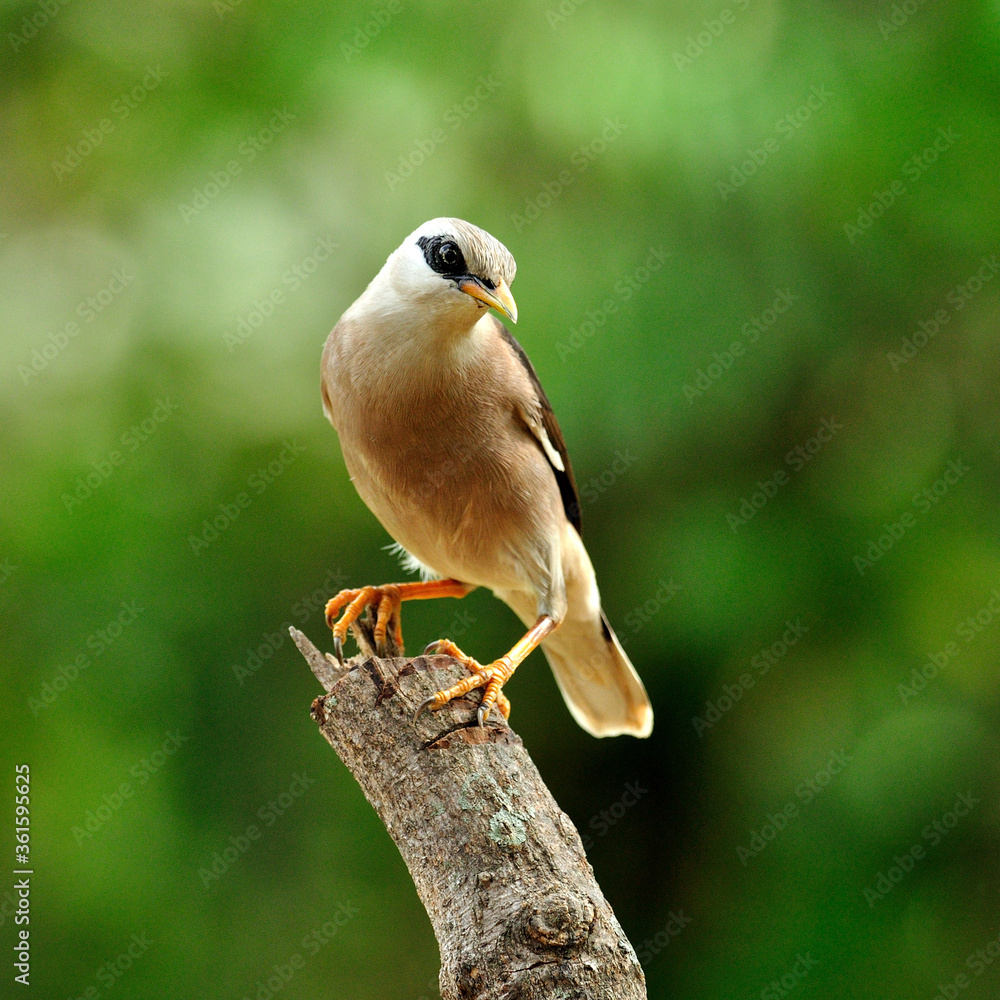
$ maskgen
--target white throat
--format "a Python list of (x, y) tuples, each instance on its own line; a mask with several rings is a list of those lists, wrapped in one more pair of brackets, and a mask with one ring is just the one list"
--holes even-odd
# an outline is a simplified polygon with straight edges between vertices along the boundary
[(388, 362), (411, 371), (431, 366), (439, 370), (444, 356), (448, 356), (452, 363), (462, 364), (476, 356), (490, 327), (489, 311), (476, 300), (462, 293), (451, 295), (443, 289), (434, 289), (422, 295), (409, 290), (404, 295), (393, 280), (388, 263), (343, 316), (354, 321), (353, 329), (364, 332), (364, 349), (374, 349)]

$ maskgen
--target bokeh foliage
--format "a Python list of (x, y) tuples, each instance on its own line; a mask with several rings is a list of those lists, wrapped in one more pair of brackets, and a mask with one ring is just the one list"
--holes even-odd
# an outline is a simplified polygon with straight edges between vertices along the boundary
[[(979, 974), (965, 959), (997, 937), (999, 606), (997, 415), (1000, 198), (997, 3), (613, 3), (393, 3), (4, 2), (0, 98), (0, 299), (2, 311), (0, 598), (4, 627), (3, 774), (25, 760), (34, 772), (34, 992), (49, 997), (252, 997), (275, 966), (303, 956), (282, 996), (429, 997), (437, 966), (433, 934), (394, 846), (306, 713), (318, 688), (284, 634), (290, 622), (325, 642), (318, 599), (328, 590), (400, 577), (384, 533), (353, 492), (318, 400), (318, 352), (329, 329), (407, 232), (434, 215), (460, 215), (492, 231), (517, 257), (518, 332), (558, 412), (584, 494), (584, 531), (608, 610), (653, 697), (657, 725), (650, 741), (595, 741), (574, 727), (539, 653), (510, 682), (514, 722), (558, 800), (586, 835), (597, 876), (646, 966), (650, 997), (767, 997), (775, 978), (804, 997), (926, 998), (965, 973), (969, 998), (997, 991), (996, 964)], [(446, 632), (480, 658), (500, 654), (519, 631), (513, 616), (488, 594), (405, 609), (411, 650)], [(263, 831), (216, 881), (198, 874), (253, 822)], [(927, 848), (882, 898), (863, 894), (916, 844)], [(934, 844), (926, 832), (966, 793), (978, 803)], [(121, 976), (106, 969), (135, 934), (152, 942)], [(757, 854), (753, 836), (790, 803), (793, 815)], [(810, 798), (802, 791), (839, 751), (848, 762)], [(270, 811), (301, 773), (316, 783)], [(925, 666), (926, 687), (900, 689)], [(175, 753), (150, 758), (176, 733)], [(105, 805), (97, 831), (78, 832)]]

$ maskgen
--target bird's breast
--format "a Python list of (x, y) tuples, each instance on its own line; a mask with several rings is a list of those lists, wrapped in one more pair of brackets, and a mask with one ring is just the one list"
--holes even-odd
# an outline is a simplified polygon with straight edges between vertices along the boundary
[(358, 492), (396, 541), (423, 563), (443, 574), (486, 586), (516, 586), (524, 583), (523, 563), (535, 561), (534, 551), (545, 542), (538, 537), (539, 512), (534, 502), (545, 495), (546, 478), (537, 447), (515, 423), (513, 413), (501, 422), (495, 409), (451, 408), (437, 399), (432, 409), (370, 421), (363, 434), (342, 440), (345, 458)]
[(353, 339), (330, 346), (323, 374), (330, 418), (338, 432), (346, 463), (358, 493), (397, 543), (438, 573), (496, 589), (524, 587), (551, 542), (554, 527), (563, 517), (558, 488), (543, 453), (517, 415), (520, 368), (508, 354), (484, 342), (478, 355), (467, 352), (463, 364), (445, 356), (428, 365), (428, 353), (387, 355), (372, 342)]

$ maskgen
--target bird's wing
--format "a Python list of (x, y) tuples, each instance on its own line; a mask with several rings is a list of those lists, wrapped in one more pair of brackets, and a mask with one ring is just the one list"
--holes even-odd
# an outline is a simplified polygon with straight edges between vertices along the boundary
[(501, 322), (491, 315), (501, 336), (525, 370), (533, 388), (538, 406), (535, 412), (519, 409), (520, 416), (539, 444), (556, 478), (567, 519), (582, 535), (582, 523), (580, 501), (571, 464), (564, 439), (552, 407), (529, 359), (519, 343)]

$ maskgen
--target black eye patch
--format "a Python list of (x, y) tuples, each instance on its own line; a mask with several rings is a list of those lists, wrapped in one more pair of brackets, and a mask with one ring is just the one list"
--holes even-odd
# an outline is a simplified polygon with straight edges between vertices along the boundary
[(454, 241), (444, 236), (427, 237), (423, 236), (417, 242), (422, 250), (428, 266), (437, 273), (449, 277), (465, 276), (468, 272), (467, 265), (462, 251)]

